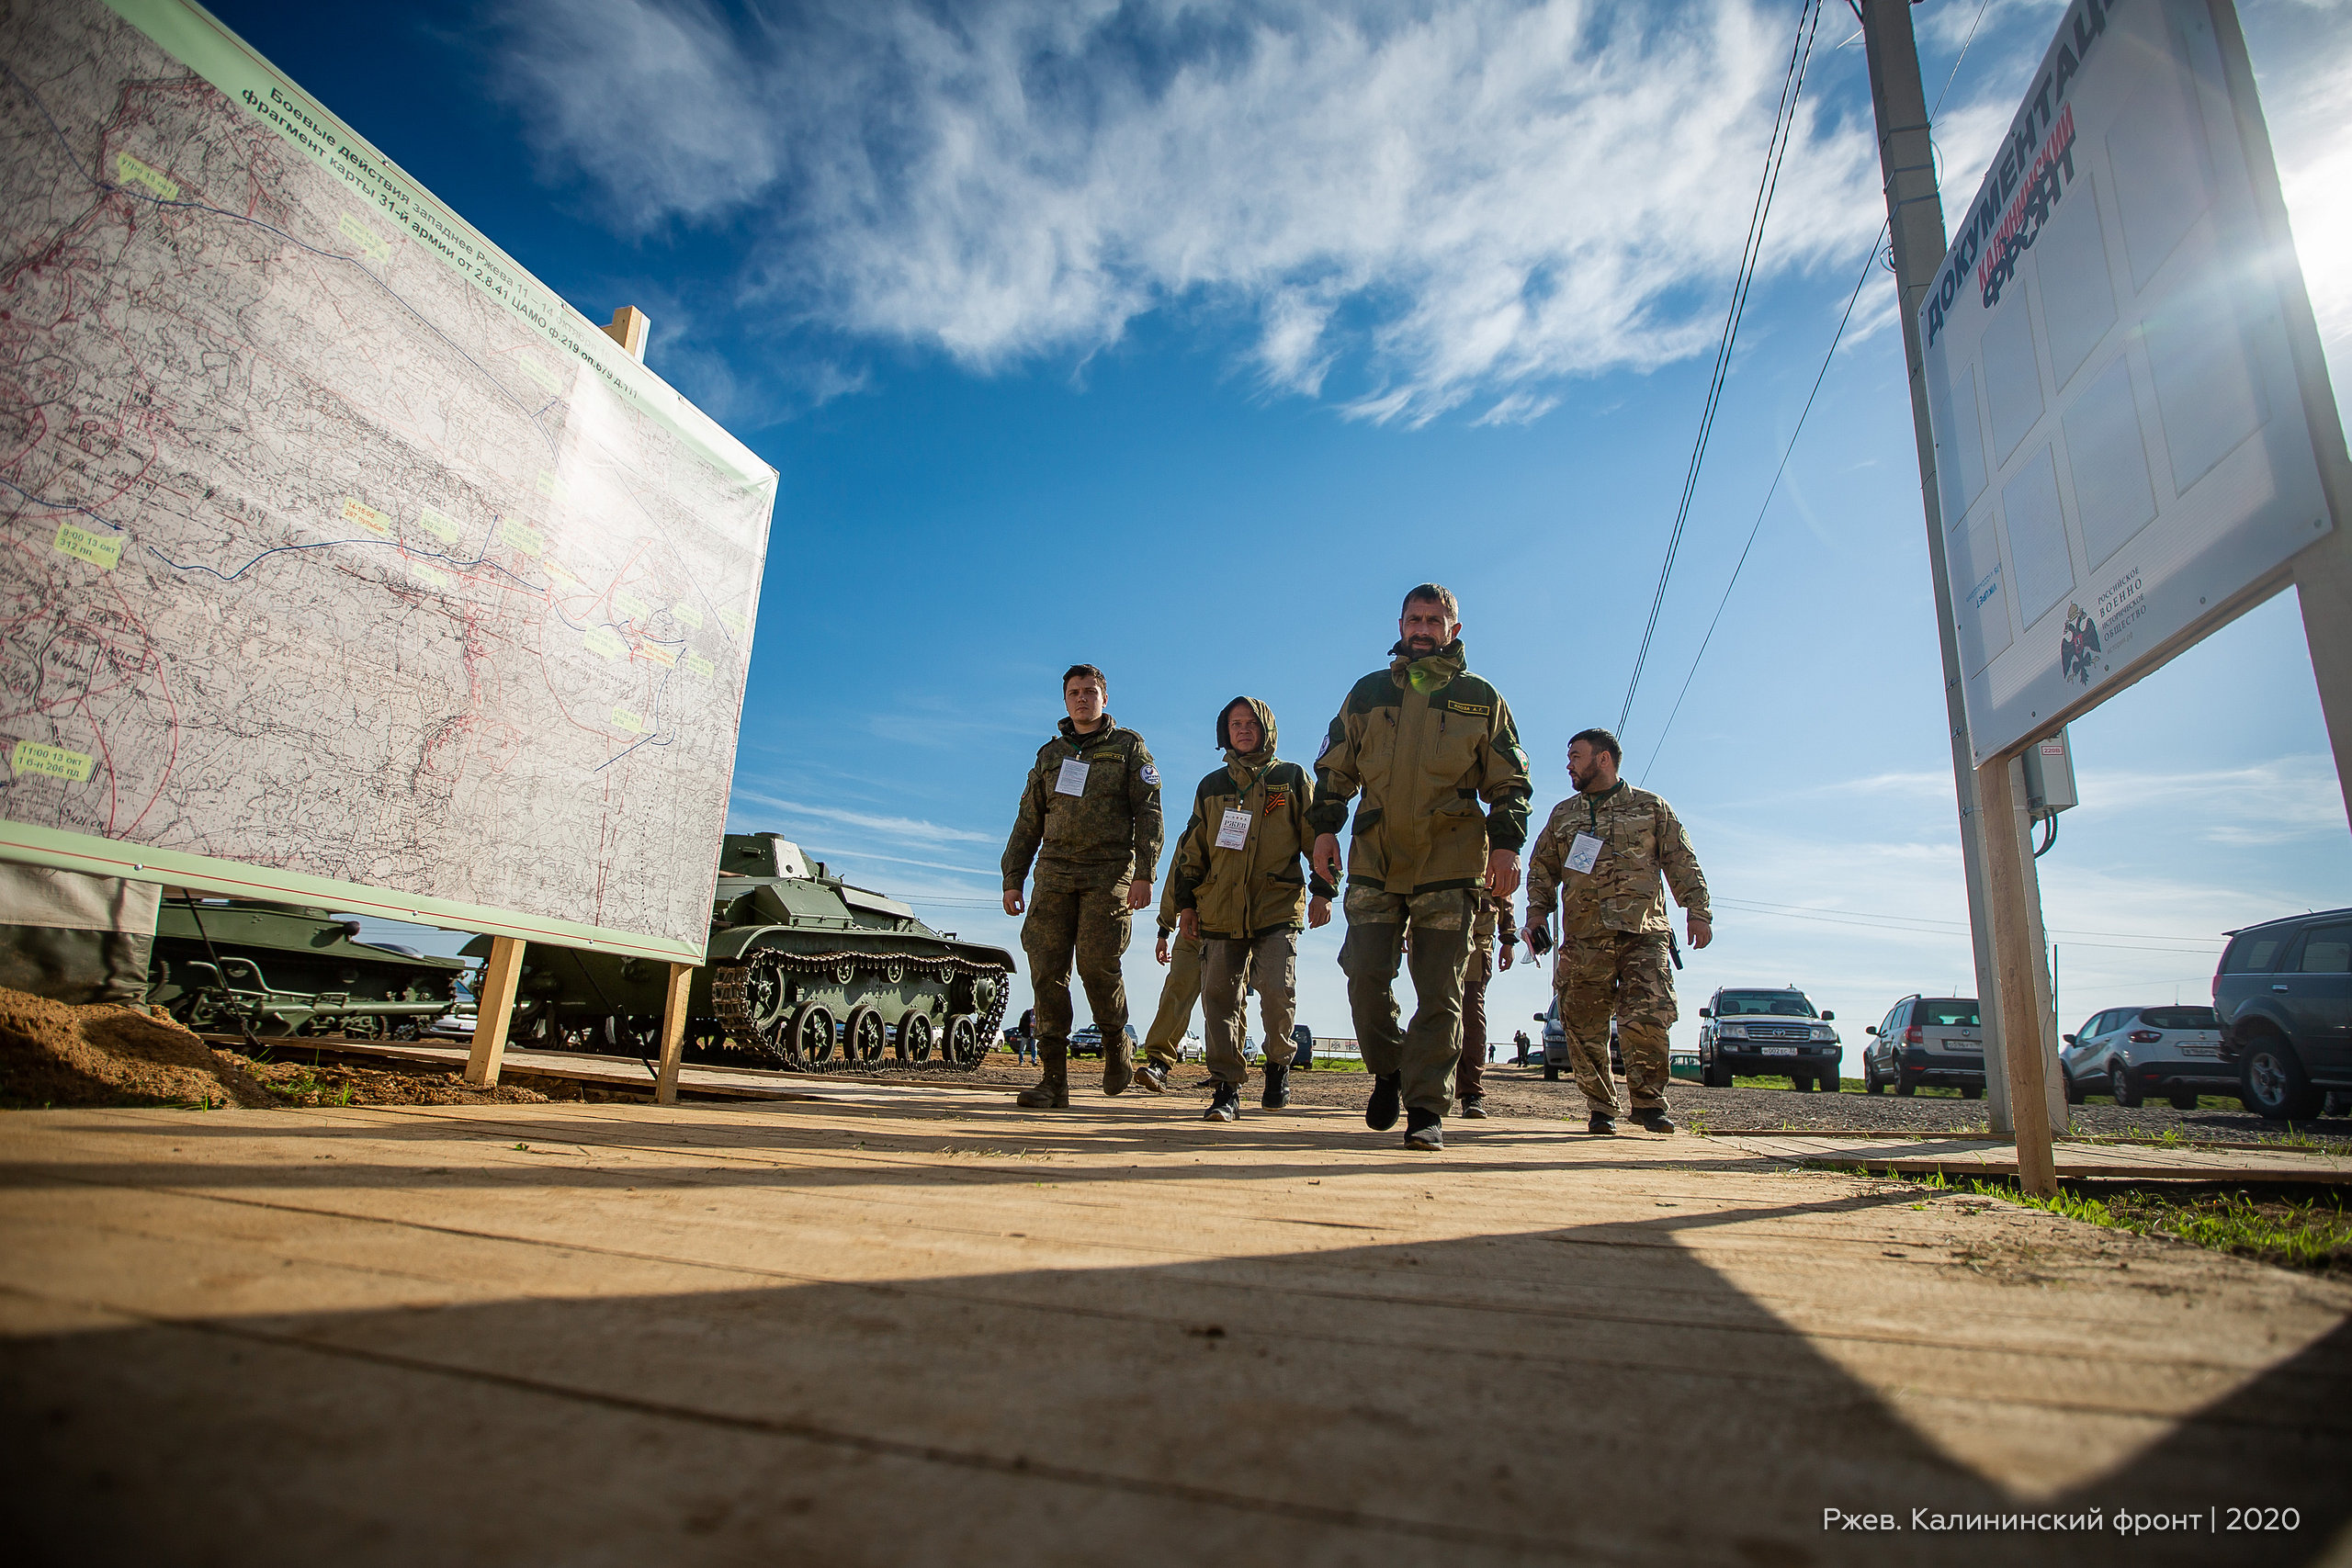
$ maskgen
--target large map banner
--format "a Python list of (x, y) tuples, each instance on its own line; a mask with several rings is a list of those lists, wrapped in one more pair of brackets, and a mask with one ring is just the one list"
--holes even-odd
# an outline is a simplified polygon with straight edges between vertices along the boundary
[(169, 0), (4, 0), (0, 22), (0, 857), (646, 954), (699, 959), (707, 932), (775, 474), (197, 6)]

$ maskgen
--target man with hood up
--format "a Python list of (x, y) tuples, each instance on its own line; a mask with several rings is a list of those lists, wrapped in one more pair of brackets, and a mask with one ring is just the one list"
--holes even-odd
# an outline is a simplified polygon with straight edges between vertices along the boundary
[[(1508, 900), (1518, 889), (1532, 795), (1527, 761), (1508, 706), (1489, 682), (1466, 670), (1456, 598), (1440, 584), (1422, 583), (1406, 595), (1391, 664), (1356, 682), (1322, 742), (1309, 820), (1317, 834), (1310, 863), (1324, 878), (1337, 881), (1340, 859), (1338, 835), (1359, 792), (1347, 867), (1347, 934), (1341, 953), (1362, 1056), (1374, 1081), (1364, 1118), (1376, 1132), (1395, 1126), (1401, 1105), (1409, 1111), (1405, 1145), (1413, 1149), (1439, 1150), (1461, 1038), (1463, 991), (1477, 905), (1488, 896)], [(1393, 989), (1408, 931), (1417, 1009), (1409, 1028), (1402, 1030)]]
[(1302, 921), (1318, 927), (1328, 922), (1335, 885), (1315, 875), (1312, 900), (1302, 863), (1310, 840), (1307, 812), (1311, 784), (1303, 767), (1276, 760), (1276, 723), (1269, 706), (1255, 698), (1237, 697), (1219, 715), (1216, 738), (1227, 761), (1198, 784), (1191, 818), (1180, 836), (1170, 877), (1181, 934), (1200, 941), (1207, 1060), (1216, 1088), (1205, 1120), (1236, 1121), (1248, 1066), (1243, 1049), (1247, 989), (1253, 981), (1260, 994), (1265, 1043), (1263, 1109), (1287, 1106), (1287, 1077), (1295, 1048), (1295, 955)]

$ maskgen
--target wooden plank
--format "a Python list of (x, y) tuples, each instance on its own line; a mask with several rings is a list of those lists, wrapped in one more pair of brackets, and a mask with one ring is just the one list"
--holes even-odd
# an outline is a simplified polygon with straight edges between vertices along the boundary
[(2006, 1065), (2020, 1187), (2030, 1195), (2050, 1196), (2056, 1192), (2041, 1039), (2042, 1020), (2035, 973), (2040, 958), (2033, 942), (2021, 857), (2028, 852), (2018, 828), (2021, 761), (2012, 754), (1990, 759), (1978, 769), (1979, 824), (1985, 846), (1989, 886), (1987, 902), (1997, 976), (2000, 1041)]
[(610, 322), (603, 330), (634, 357), (642, 364), (650, 320), (641, 311), (631, 306), (623, 306), (616, 310)]
[(477, 999), (478, 1020), (466, 1069), (466, 1081), (477, 1087), (492, 1087), (498, 1082), (526, 942), (517, 938), (495, 936), (484, 976), (483, 990)]
[(659, 1104), (671, 1104), (676, 1101), (692, 977), (696, 966), (681, 963), (670, 964), (654, 1100)]

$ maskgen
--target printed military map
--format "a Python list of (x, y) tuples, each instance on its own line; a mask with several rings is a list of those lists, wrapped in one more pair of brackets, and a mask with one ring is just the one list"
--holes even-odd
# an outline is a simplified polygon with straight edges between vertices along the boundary
[(0, 8), (0, 811), (14, 856), (106, 849), (163, 878), (320, 893), (319, 883), (382, 893), (363, 907), (481, 928), (601, 933), (654, 951), (701, 949), (728, 792), (775, 475), (204, 14), (166, 0), (12, 0)]

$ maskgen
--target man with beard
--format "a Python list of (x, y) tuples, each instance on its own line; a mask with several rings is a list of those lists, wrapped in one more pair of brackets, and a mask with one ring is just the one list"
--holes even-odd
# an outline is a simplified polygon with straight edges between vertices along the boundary
[[(1064, 674), (1067, 717), (1038, 753), (1026, 780), (1015, 825), (1002, 859), (1003, 907), (1008, 917), (1028, 913), (1022, 931), (1035, 1006), (1042, 1080), (1015, 1098), (1024, 1109), (1065, 1109), (1069, 1103), (1067, 1059), (1072, 1012), (1069, 976), (1074, 958), (1103, 1043), (1103, 1093), (1117, 1096), (1134, 1077), (1121, 959), (1129, 942), (1131, 913), (1152, 903), (1152, 880), (1163, 837), (1159, 773), (1140, 735), (1117, 726), (1106, 710), (1107, 680), (1094, 665), (1076, 665)], [(1034, 905), (1025, 904), (1022, 891), (1034, 858), (1037, 875)]]
[(1328, 922), (1334, 886), (1316, 875), (1312, 898), (1300, 865), (1310, 840), (1307, 774), (1298, 765), (1276, 760), (1276, 723), (1267, 704), (1237, 696), (1218, 716), (1217, 738), (1227, 763), (1200, 781), (1192, 815), (1179, 840), (1170, 876), (1182, 935), (1200, 941), (1207, 1058), (1216, 1087), (1205, 1120), (1237, 1120), (1247, 1066), (1243, 1046), (1248, 987), (1253, 981), (1261, 998), (1266, 1045), (1261, 1107), (1272, 1110), (1288, 1106), (1287, 1077), (1295, 1050), (1295, 958), (1301, 922), (1318, 927)]
[(1577, 794), (1555, 807), (1530, 859), (1527, 940), (1539, 956), (1549, 943), (1551, 912), (1559, 907), (1562, 930), (1554, 978), (1560, 1021), (1577, 1080), (1588, 1101), (1591, 1134), (1613, 1134), (1617, 1107), (1611, 1081), (1610, 1021), (1614, 1015), (1634, 1121), (1654, 1133), (1674, 1133), (1664, 1091), (1669, 1076), (1668, 1030), (1678, 1015), (1669, 964), (1670, 931), (1659, 879), (1686, 911), (1692, 950), (1706, 948), (1713, 937), (1707, 885), (1678, 818), (1662, 798), (1621, 781), (1622, 748), (1611, 731), (1589, 728), (1571, 739), (1567, 767)]
[[(1407, 593), (1390, 665), (1357, 682), (1321, 743), (1310, 823), (1317, 832), (1309, 863), (1335, 885), (1341, 867), (1338, 834), (1357, 795), (1344, 905), (1349, 928), (1341, 954), (1361, 1053), (1374, 1083), (1364, 1115), (1368, 1127), (1385, 1132), (1406, 1109), (1408, 1148), (1439, 1150), (1461, 1038), (1463, 990), (1477, 905), (1487, 896), (1507, 899), (1517, 890), (1530, 805), (1529, 769), (1507, 705), (1488, 682), (1466, 670), (1456, 600), (1446, 588), (1425, 582)], [(1408, 935), (1417, 1008), (1409, 1028), (1401, 1029), (1393, 987)]]

